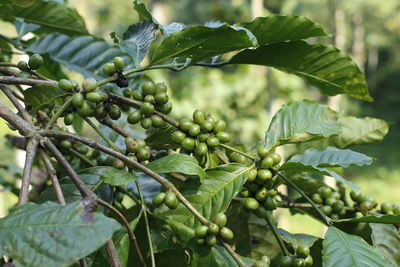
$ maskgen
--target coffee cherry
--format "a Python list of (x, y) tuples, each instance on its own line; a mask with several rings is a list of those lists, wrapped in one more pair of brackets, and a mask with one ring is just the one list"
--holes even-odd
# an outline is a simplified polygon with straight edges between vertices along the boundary
[(189, 119), (183, 119), (179, 121), (179, 128), (183, 131), (188, 132), (190, 128), (193, 124), (193, 121)]
[(271, 171), (264, 169), (260, 169), (257, 173), (256, 182), (261, 185), (262, 184), (266, 182), (268, 180), (272, 178), (272, 174)]
[(199, 125), (197, 124), (192, 124), (189, 129), (189, 131), (188, 131), (190, 136), (194, 137), (198, 135), (199, 134), (201, 130)]
[(208, 229), (209, 233), (213, 235), (217, 235), (220, 229), (218, 225), (214, 223), (211, 223), (208, 227)]
[(125, 143), (127, 152), (131, 152), (134, 153), (138, 152), (138, 151), (141, 146), (140, 147), (138, 143), (134, 138), (130, 137), (128, 137), (125, 139)]
[(72, 143), (70, 141), (66, 140), (62, 140), (60, 143), (60, 147), (65, 148), (63, 149), (68, 149), (72, 148)]
[(264, 207), (268, 210), (271, 211), (276, 209), (277, 207), (277, 206), (274, 199), (271, 197), (267, 197), (267, 198), (263, 203)]
[(167, 94), (163, 92), (159, 92), (155, 94), (154, 99), (157, 104), (160, 105), (164, 104), (168, 102), (169, 98)]
[(273, 161), (274, 166), (275, 164), (279, 164), (281, 160), (281, 156), (280, 155), (276, 153), (272, 153), (271, 155), (270, 153), (270, 157), (274, 160)]
[(78, 109), (78, 113), (83, 116), (88, 116), (92, 114), (93, 110), (91, 106), (87, 101), (83, 101), (82, 106)]
[(184, 139), (185, 139), (186, 135), (186, 134), (181, 131), (178, 130), (174, 132), (171, 135), (171, 139), (175, 142), (179, 144), (181, 144)]
[(286, 256), (282, 257), (280, 261), (280, 265), (278, 266), (283, 267), (291, 267), (293, 262), (292, 258), (289, 256)]
[(208, 231), (208, 227), (204, 225), (202, 225), (198, 227), (195, 230), (195, 235), (200, 238), (203, 237), (207, 236)]
[(205, 118), (205, 117), (204, 113), (199, 110), (196, 110), (193, 114), (193, 121), (198, 124), (200, 124), (204, 122)]
[(292, 267), (303, 267), (304, 265), (304, 259), (297, 258), (295, 259), (294, 260), (292, 264)]
[(214, 124), (210, 120), (206, 120), (202, 122), (200, 126), (202, 130), (206, 132), (210, 132), (213, 128)]
[(327, 205), (326, 205), (322, 207), (321, 208), (322, 213), (323, 213), (328, 216), (332, 214), (332, 207)]
[(28, 63), (30, 69), (35, 70), (39, 68), (40, 68), (43, 63), (43, 59), (41, 55), (37, 54), (34, 54), (30, 56)]
[(146, 95), (143, 100), (145, 102), (147, 102), (153, 104), (155, 103), (155, 99), (153, 95)]
[(115, 57), (113, 60), (113, 62), (117, 70), (122, 70), (124, 67), (125, 66), (124, 61), (122, 57)]
[(247, 180), (249, 182), (251, 182), (255, 181), (255, 180), (257, 176), (257, 169), (254, 168), (250, 170)]
[(157, 105), (157, 110), (165, 114), (167, 114), (171, 112), (172, 108), (172, 103), (170, 102), (168, 102), (162, 105), (158, 106)]
[(98, 86), (96, 80), (93, 78), (87, 78), (89, 79), (85, 79), (82, 85), (83, 90), (87, 92), (91, 92), (95, 90)]
[(58, 83), (58, 87), (63, 90), (69, 91), (73, 89), (74, 87), (74, 83), (72, 81), (65, 79), (61, 79)]
[(164, 202), (166, 194), (162, 192), (158, 194), (153, 198), (152, 202), (155, 207), (160, 207)]
[(152, 125), (155, 127), (162, 127), (164, 125), (164, 121), (160, 116), (156, 115), (152, 115), (151, 117)]
[(143, 118), (140, 120), (140, 124), (142, 128), (146, 129), (150, 129), (152, 125), (152, 121), (151, 119), (146, 117), (147, 118)]
[(268, 169), (272, 167), (274, 163), (273, 158), (268, 156), (264, 158), (263, 158), (260, 164), (260, 167), (263, 169)]
[(145, 148), (141, 147), (143, 148), (139, 148), (137, 153), (136, 155), (138, 160), (140, 161), (144, 161), (150, 159), (151, 155), (151, 151), (149, 149)]
[(226, 126), (226, 122), (222, 120), (217, 120), (214, 125), (213, 128), (214, 132), (221, 132), (225, 130)]
[(390, 203), (386, 202), (383, 202), (381, 205), (381, 211), (386, 214), (390, 212), (393, 212), (393, 207)]
[(195, 148), (195, 149), (194, 153), (199, 156), (203, 156), (207, 154), (208, 150), (208, 148), (206, 144), (204, 143), (198, 143)]
[(259, 157), (264, 158), (268, 155), (269, 152), (268, 148), (267, 148), (263, 146), (261, 147), (259, 147), (258, 152)]
[(140, 111), (139, 110), (135, 110), (133, 111), (128, 115), (127, 120), (128, 123), (133, 125), (134, 124), (138, 123), (141, 119), (142, 115)]
[(323, 199), (328, 199), (332, 194), (332, 190), (328, 187), (323, 186), (325, 187), (320, 187), (318, 190), (318, 192), (321, 196)]
[(142, 91), (143, 95), (154, 95), (156, 91), (156, 89), (155, 85), (151, 82), (144, 82), (142, 85)]
[(255, 197), (258, 201), (263, 201), (267, 198), (268, 194), (268, 190), (265, 188), (263, 187), (257, 191)]
[(222, 228), (226, 225), (227, 221), (227, 216), (223, 213), (218, 213), (215, 218), (214, 221), (220, 228)]
[(213, 147), (215, 147), (219, 145), (220, 143), (218, 138), (214, 136), (209, 136), (211, 137), (208, 137), (206, 141), (208, 146)]
[(73, 96), (72, 103), (74, 107), (78, 108), (82, 107), (84, 100), (84, 96), (80, 93), (75, 93)]
[(20, 69), (22, 71), (28, 71), (29, 69), (29, 68), (28, 64), (24, 61), (19, 61), (17, 65), (18, 69)]
[(217, 241), (216, 236), (214, 235), (210, 235), (206, 237), (205, 241), (208, 246), (212, 246), (216, 245)]
[(114, 64), (112, 63), (106, 63), (103, 67), (103, 72), (108, 76), (112, 76), (115, 72), (116, 74), (117, 70)]
[(310, 251), (310, 250), (308, 246), (303, 245), (299, 245), (296, 250), (296, 255), (299, 257), (303, 258), (303, 259), (307, 257), (308, 255), (309, 257)]
[(222, 238), (223, 239), (226, 241), (232, 240), (234, 237), (234, 233), (231, 231), (232, 230), (226, 227), (223, 227), (219, 232), (219, 234)]
[(264, 218), (268, 216), (268, 213), (267, 208), (266, 210), (263, 206), (259, 206), (257, 209), (256, 211), (255, 209), (255, 215), (260, 218)]
[(113, 104), (109, 109), (108, 114), (111, 119), (116, 120), (120, 118), (121, 114), (120, 107), (115, 104)]
[(196, 242), (198, 245), (203, 245), (205, 241), (204, 239), (200, 238), (201, 239), (197, 239)]
[(106, 110), (105, 109), (104, 105), (100, 105), (96, 108), (95, 113), (96, 118), (101, 119), (101, 120), (105, 118), (106, 118), (107, 114)]
[(142, 101), (144, 97), (143, 97), (142, 93), (138, 90), (136, 90), (132, 92), (132, 95), (133, 99), (140, 101)]
[(165, 83), (163, 82), (159, 82), (155, 84), (156, 90), (156, 92), (162, 92), (166, 93), (167, 91), (167, 87)]
[(340, 200), (341, 196), (339, 192), (336, 191), (332, 192), (332, 193), (331, 197), (337, 199), (335, 200)]
[(339, 200), (338, 200), (333, 204), (332, 209), (333, 207), (333, 212), (337, 213), (341, 211), (345, 206), (343, 201)]
[(103, 101), (102, 96), (102, 95), (97, 92), (91, 92), (86, 94), (86, 99), (91, 102), (93, 103), (97, 103)]
[(271, 261), (269, 257), (264, 255), (264, 256), (261, 257), (261, 261), (262, 261), (266, 263), (270, 264)]
[(246, 198), (244, 204), (246, 208), (250, 210), (254, 210), (258, 209), (259, 205), (259, 203), (256, 199), (252, 198)]
[(360, 206), (361, 211), (367, 211), (372, 209), (373, 208), (373, 204), (372, 203), (368, 201), (365, 201), (361, 203)]
[(325, 204), (330, 206), (334, 206), (333, 205), (337, 200), (335, 198), (329, 197), (329, 198), (325, 200)]
[(314, 194), (313, 194), (311, 198), (312, 198), (313, 201), (317, 204), (322, 204), (323, 202), (323, 201), (320, 195), (316, 193)]
[(308, 255), (304, 260), (304, 267), (311, 267), (313, 264), (313, 259), (311, 255)]
[(222, 144), (223, 143), (229, 143), (231, 140), (231, 135), (229, 133), (225, 132), (218, 132), (216, 135), (216, 136)]
[(69, 125), (73, 124), (73, 123), (75, 119), (75, 117), (73, 113), (68, 113), (64, 118), (64, 123), (65, 125)]
[(195, 146), (195, 140), (192, 138), (186, 137), (182, 142), (182, 144), (181, 142), (183, 148), (188, 151), (193, 151), (193, 150)]
[(170, 208), (171, 209), (176, 209), (178, 207), (179, 203), (179, 202), (176, 196), (173, 192), (167, 192), (165, 198), (165, 202), (166, 206)]
[(124, 169), (126, 166), (124, 162), (119, 159), (115, 159), (113, 163), (113, 167), (117, 169)]
[(140, 110), (145, 116), (149, 116), (153, 114), (155, 110), (154, 106), (153, 105), (153, 104), (146, 102), (141, 105)]

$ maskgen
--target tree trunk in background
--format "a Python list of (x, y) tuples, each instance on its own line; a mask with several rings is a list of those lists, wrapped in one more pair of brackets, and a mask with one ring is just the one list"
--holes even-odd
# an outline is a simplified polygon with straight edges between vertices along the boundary
[(367, 56), (368, 58), (367, 71), (368, 75), (367, 77), (369, 86), (373, 91), (376, 90), (377, 76), (377, 69), (379, 61), (379, 59), (378, 48), (374, 47), (371, 47), (368, 52)]
[(352, 54), (353, 58), (361, 70), (364, 71), (365, 53), (365, 29), (363, 24), (364, 20), (363, 19), (363, 15), (360, 13), (355, 13), (352, 18), (352, 20), (354, 27), (354, 39), (352, 49)]

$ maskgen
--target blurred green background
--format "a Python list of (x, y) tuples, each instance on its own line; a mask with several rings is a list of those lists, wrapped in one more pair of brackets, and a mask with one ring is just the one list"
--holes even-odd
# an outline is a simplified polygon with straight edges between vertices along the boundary
[[(350, 55), (365, 73), (374, 102), (368, 103), (342, 96), (327, 98), (297, 77), (264, 67), (248, 66), (231, 66), (220, 69), (209, 69), (193, 67), (182, 72), (156, 71), (148, 72), (155, 81), (165, 81), (170, 86), (174, 106), (173, 115), (178, 118), (191, 115), (195, 109), (206, 110), (229, 122), (229, 128), (235, 137), (235, 141), (253, 146), (263, 141), (263, 136), (275, 111), (286, 102), (305, 98), (317, 100), (328, 105), (337, 111), (357, 116), (371, 116), (387, 120), (391, 125), (389, 133), (383, 142), (375, 145), (354, 147), (353, 150), (364, 153), (377, 159), (372, 167), (358, 168), (354, 167), (345, 171), (344, 176), (360, 185), (364, 192), (373, 196), (380, 201), (400, 201), (400, 137), (399, 133), (400, 103), (400, 0), (380, 0), (272, 0), (268, 1), (256, 0), (144, 0), (159, 23), (166, 24), (176, 21), (191, 25), (202, 24), (212, 21), (219, 21), (231, 23), (251, 20), (255, 17), (268, 15), (272, 13), (304, 15), (323, 25), (330, 37), (319, 41), (333, 44)], [(86, 20), (90, 32), (111, 41), (109, 34), (119, 26), (130, 25), (138, 20), (130, 0), (70, 0), (68, 4), (75, 7)], [(281, 216), (280, 226), (294, 232), (305, 232), (321, 236), (322, 230), (314, 220), (296, 215), (296, 217)], [(11, 163), (16, 164), (17, 155), (8, 148), (3, 137), (9, 131), (3, 120), (0, 124), (0, 165)], [(0, 203), (0, 217), (4, 216), (7, 209), (17, 199), (9, 193), (0, 193), (3, 198)], [(16, 167), (9, 171), (0, 170), (0, 177), (8, 179), (20, 170)], [(2, 31), (12, 33), (12, 26), (0, 24)], [(3, 95), (0, 101), (5, 102)]]

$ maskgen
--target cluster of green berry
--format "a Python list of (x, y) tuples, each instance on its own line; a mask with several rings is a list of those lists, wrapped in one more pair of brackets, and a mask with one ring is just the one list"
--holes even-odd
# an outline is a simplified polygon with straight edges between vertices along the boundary
[(378, 213), (382, 214), (399, 215), (400, 215), (400, 207), (398, 203), (391, 203), (385, 202), (381, 203), (380, 208), (379, 210), (373, 211), (373, 209), (377, 208), (378, 204), (373, 197), (369, 196), (366, 195), (361, 192), (355, 191), (351, 191), (350, 194), (350, 198), (354, 201), (353, 205), (354, 209), (359, 211), (360, 212), (364, 215), (370, 214), (374, 215)]
[(29, 57), (28, 63), (24, 61), (20, 61), (17, 63), (17, 67), (22, 71), (16, 75), (18, 76), (16, 77), (23, 78), (29, 78), (33, 75), (31, 75), (31, 71), (39, 69), (42, 65), (44, 61), (42, 56), (38, 54), (34, 54)]
[(183, 119), (179, 121), (179, 130), (173, 132), (171, 135), (172, 140), (181, 146), (181, 151), (188, 154), (192, 153), (202, 162), (209, 149), (213, 149), (222, 143), (227, 143), (231, 141), (231, 137), (230, 134), (224, 131), (226, 127), (226, 122), (222, 120), (216, 120), (209, 114), (205, 114), (197, 109), (193, 114), (193, 119)]
[(249, 174), (245, 185), (240, 194), (245, 197), (244, 206), (247, 210), (252, 211), (259, 217), (263, 218), (267, 216), (268, 212), (276, 209), (277, 205), (274, 198), (277, 194), (278, 176), (274, 176), (272, 171), (279, 169), (279, 165), (281, 158), (279, 154), (275, 153), (270, 153), (266, 147), (259, 147), (258, 154), (260, 158), (256, 163), (258, 168), (252, 169)]
[(285, 256), (281, 258), (279, 267), (309, 267), (313, 265), (313, 259), (311, 255), (310, 254), (310, 248), (304, 245), (299, 245), (296, 250), (296, 255), (294, 256)]
[(321, 210), (324, 214), (332, 218), (333, 219), (339, 219), (345, 215), (346, 215), (345, 203), (341, 200), (341, 196), (340, 193), (326, 186), (321, 186), (323, 187), (318, 188), (317, 193), (313, 194), (311, 198), (317, 204), (322, 205)]
[(269, 257), (267, 256), (263, 256), (262, 255), (261, 260), (255, 262), (252, 266), (253, 267), (269, 267), (271, 263), (271, 261)]
[(128, 87), (129, 82), (128, 81), (124, 76), (122, 72), (122, 71), (125, 66), (125, 65), (124, 61), (122, 57), (116, 57), (113, 59), (113, 63), (107, 63), (103, 66), (103, 70), (104, 74), (108, 76), (112, 76), (116, 75), (117, 79), (115, 81), (116, 85), (122, 88), (127, 87)]
[(141, 90), (135, 90), (135, 91), (130, 88), (125, 89), (123, 92), (124, 96), (129, 98), (131, 97), (138, 101), (143, 101), (141, 104), (139, 109), (135, 109), (129, 113), (127, 119), (128, 123), (132, 124), (136, 124), (140, 122), (140, 124), (144, 129), (148, 129), (153, 126), (154, 127), (161, 127), (165, 124), (163, 118), (155, 114), (155, 111), (158, 111), (164, 114), (168, 114), (172, 109), (172, 105), (169, 99), (167, 92), (167, 86), (163, 83), (158, 83), (146, 82), (142, 84)]
[(151, 157), (151, 151), (150, 147), (146, 146), (146, 141), (142, 140), (135, 139), (131, 137), (127, 137), (125, 140), (126, 150), (127, 156), (134, 160), (142, 162), (150, 159)]
[(155, 207), (159, 207), (163, 205), (164, 203), (168, 208), (172, 209), (176, 209), (178, 207), (179, 203), (179, 201), (175, 194), (175, 193), (174, 193), (170, 191), (165, 193), (163, 192), (159, 193), (153, 198), (152, 202)]
[(201, 245), (205, 244), (209, 246), (214, 246), (217, 242), (217, 236), (226, 241), (230, 241), (234, 238), (234, 234), (230, 228), (226, 227), (227, 220), (227, 216), (223, 213), (218, 213), (215, 217), (214, 222), (208, 225), (204, 225), (198, 226), (195, 230), (195, 234), (197, 238), (197, 243)]

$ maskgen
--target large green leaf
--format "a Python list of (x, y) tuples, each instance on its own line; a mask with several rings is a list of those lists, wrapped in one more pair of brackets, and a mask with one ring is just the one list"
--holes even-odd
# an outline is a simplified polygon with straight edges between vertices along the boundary
[(121, 170), (111, 167), (93, 167), (93, 172), (97, 172), (100, 173), (100, 178), (103, 182), (114, 186), (118, 186), (125, 185), (138, 179), (138, 176), (132, 173), (125, 170)]
[(337, 220), (337, 222), (363, 222), (374, 223), (393, 224), (400, 224), (400, 215), (388, 215), (379, 214), (375, 215), (371, 215), (360, 217), (344, 219)]
[(285, 105), (275, 114), (269, 127), (266, 133), (265, 142), (266, 147), (271, 148), (284, 144), (291, 143), (300, 143), (325, 137), (340, 133), (341, 129), (339, 124), (336, 121), (334, 112), (324, 105), (319, 104), (313, 101), (305, 100), (291, 102)]
[(363, 154), (349, 150), (343, 150), (331, 147), (319, 150), (315, 149), (310, 149), (301, 154), (295, 155), (282, 165), (281, 170), (301, 172), (315, 172), (331, 176), (340, 181), (352, 187), (354, 189), (358, 191), (359, 187), (348, 181), (332, 170), (328, 169), (330, 167), (348, 167), (352, 165), (362, 166), (365, 165), (370, 165), (373, 161), (373, 159)]
[(198, 175), (201, 181), (205, 178), (205, 172), (199, 165), (197, 160), (193, 157), (188, 155), (182, 154), (172, 154), (153, 161), (148, 164), (147, 167), (155, 172), (160, 173), (166, 173), (175, 172), (190, 175)]
[(115, 42), (119, 44), (123, 50), (127, 52), (132, 58), (136, 66), (138, 66), (145, 56), (149, 48), (151, 43), (156, 37), (155, 33), (158, 28), (156, 24), (150, 21), (141, 21), (141, 22), (131, 25), (123, 33), (117, 32), (111, 35), (114, 37)]
[(36, 85), (34, 86), (29, 88), (23, 91), (24, 98), (27, 104), (29, 104), (32, 108), (33, 112), (48, 104), (52, 103), (54, 100), (63, 96), (67, 95), (67, 92), (62, 90), (59, 88), (55, 86), (45, 85)]
[(27, 49), (28, 52), (43, 54), (48, 53), (51, 58), (55, 61), (66, 66), (72, 70), (80, 73), (86, 77), (93, 77), (99, 79), (103, 77), (102, 67), (105, 63), (110, 62), (117, 56), (121, 56), (124, 58), (126, 65), (131, 65), (132, 60), (128, 55), (115, 45), (114, 46), (102, 39), (91, 36), (70, 37), (62, 34), (55, 33), (47, 35), (30, 45)]
[(54, 1), (49, 1), (37, 0), (34, 4), (28, 7), (21, 7), (10, 5), (3, 6), (0, 10), (0, 17), (6, 20), (13, 21), (17, 18), (23, 18), (25, 22), (39, 25), (43, 28), (50, 31), (54, 31), (70, 35), (77, 35), (88, 34), (84, 21), (80, 15), (73, 9)]
[(92, 205), (85, 200), (82, 202), (75, 202), (65, 206), (49, 202), (39, 205), (30, 203), (18, 208), (4, 218), (0, 219), (0, 255), (6, 255), (11, 257), (15, 266), (68, 266), (101, 247), (110, 238), (116, 230), (120, 229), (120, 225), (114, 220), (106, 217), (102, 214), (94, 211)]
[(370, 226), (372, 230), (372, 235), (371, 233), (372, 240), (374, 245), (378, 250), (393, 266), (398, 267), (400, 262), (400, 237), (397, 230), (395, 226), (387, 224), (381, 224), (371, 223)]
[(284, 241), (292, 245), (295, 249), (300, 245), (304, 245), (308, 247), (312, 247), (312, 246), (318, 239), (318, 237), (313, 236), (305, 234), (297, 233), (299, 234), (292, 234), (289, 232), (283, 229), (279, 228), (278, 231), (279, 234)]
[(359, 118), (351, 116), (344, 117), (339, 117), (338, 121), (342, 126), (342, 131), (339, 135), (335, 136), (331, 136), (329, 142), (333, 145), (341, 148), (348, 147), (352, 145), (366, 144), (370, 144), (380, 142), (388, 132), (389, 126), (387, 122), (383, 120), (368, 117), (364, 118)]
[(295, 15), (281, 15), (273, 14), (266, 17), (259, 17), (250, 22), (245, 22), (239, 23), (236, 25), (246, 28), (252, 32), (256, 37), (259, 45), (274, 43), (291, 40), (306, 39), (310, 37), (323, 36), (327, 35), (320, 24), (314, 22), (307, 18), (307, 17)]
[[(206, 218), (210, 220), (213, 220), (216, 214), (225, 211), (231, 201), (241, 189), (246, 179), (250, 168), (237, 164), (227, 164), (206, 170), (206, 176), (203, 183), (196, 188), (191, 185), (181, 190), (182, 193), (193, 206), (197, 210)], [(161, 209), (159, 213), (187, 226), (193, 227), (199, 224), (192, 214), (181, 203), (176, 210)]]
[(187, 27), (180, 31), (170, 35), (162, 41), (155, 51), (151, 63), (153, 65), (158, 64), (172, 58), (180, 58), (184, 60), (188, 58), (192, 62), (196, 62), (200, 60), (228, 52), (239, 50), (244, 48), (256, 46), (257, 42), (253, 34), (248, 30), (244, 28), (224, 24), (218, 27), (213, 27), (199, 26)]
[(339, 94), (347, 94), (353, 97), (369, 101), (373, 100), (369, 94), (368, 87), (363, 74), (355, 63), (346, 55), (334, 47), (321, 44), (309, 44), (304, 41), (291, 41), (265, 45), (253, 50), (249, 49), (243, 51), (233, 57), (229, 62), (231, 64), (251, 64), (268, 66), (276, 68), (283, 71), (297, 75), (307, 80), (310, 84), (316, 86), (324, 94), (332, 96)]
[(323, 267), (334, 267), (338, 266), (345, 267), (368, 267), (372, 266), (377, 267), (385, 267), (389, 266), (385, 259), (381, 256), (375, 248), (371, 246), (364, 240), (358, 236), (348, 234), (334, 227), (329, 227), (323, 243)]

